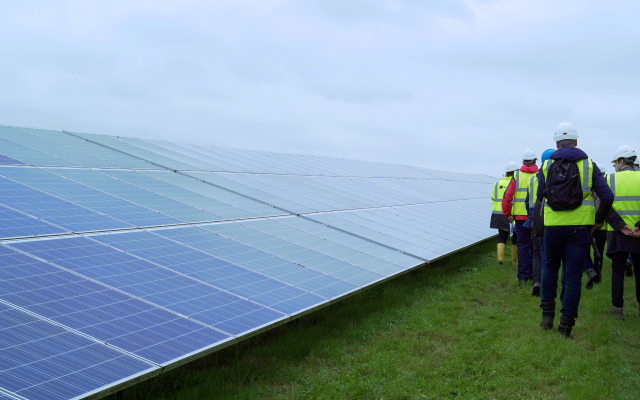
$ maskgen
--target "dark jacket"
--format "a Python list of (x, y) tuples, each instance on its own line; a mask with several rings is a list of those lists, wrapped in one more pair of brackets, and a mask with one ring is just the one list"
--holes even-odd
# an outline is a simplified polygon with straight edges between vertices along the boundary
[[(595, 223), (599, 224), (603, 223), (610, 210), (614, 200), (613, 194), (597, 165), (593, 163), (592, 189), (596, 193), (600, 200), (600, 206), (596, 212), (595, 219)], [(567, 147), (556, 150), (551, 156), (552, 160), (564, 159), (569, 161), (574, 162), (588, 158), (587, 154), (578, 148), (574, 147)], [(538, 174), (538, 187), (537, 198), (542, 200), (545, 187), (544, 177), (541, 170)]]

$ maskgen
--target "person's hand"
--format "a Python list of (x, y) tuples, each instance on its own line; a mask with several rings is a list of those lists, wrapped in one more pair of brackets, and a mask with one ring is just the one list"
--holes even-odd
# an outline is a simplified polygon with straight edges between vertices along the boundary
[(640, 237), (640, 228), (636, 227), (635, 227), (631, 234), (633, 237), (638, 238)]
[(622, 233), (629, 236), (630, 235), (632, 235), (633, 230), (632, 230), (626, 225), (621, 229), (621, 233)]
[(509, 216), (508, 219), (510, 223), (513, 223), (515, 219), (513, 216)]
[(603, 225), (602, 223), (598, 223), (594, 224), (591, 228), (591, 233), (592, 233), (596, 230), (600, 229)]

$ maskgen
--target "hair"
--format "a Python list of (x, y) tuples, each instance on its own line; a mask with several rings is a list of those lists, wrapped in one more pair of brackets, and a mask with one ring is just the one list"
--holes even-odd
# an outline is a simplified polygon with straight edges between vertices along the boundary
[(536, 161), (536, 159), (532, 159), (534, 160), (523, 160), (523, 165), (534, 165)]
[(514, 175), (514, 171), (510, 171), (512, 172), (507, 172), (505, 176), (508, 177), (512, 177)]
[(633, 167), (634, 165), (638, 163), (636, 155), (632, 157), (626, 158), (619, 158), (618, 161), (621, 160), (622, 160), (623, 164), (626, 165)]
[(575, 147), (577, 144), (577, 140), (571, 139), (564, 139), (566, 140), (561, 140), (557, 142), (557, 144), (559, 148), (568, 147)]

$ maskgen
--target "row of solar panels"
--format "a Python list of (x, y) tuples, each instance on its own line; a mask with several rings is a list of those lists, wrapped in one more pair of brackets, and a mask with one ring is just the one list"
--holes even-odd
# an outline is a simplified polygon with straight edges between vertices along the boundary
[[(14, 165), (0, 167), (0, 398), (59, 399), (103, 395), (122, 386), (153, 375), (322, 306), (429, 261), (486, 239), (494, 233), (488, 229), (490, 177), (436, 172), (407, 167), (325, 158), (211, 148), (214, 156), (181, 157), (171, 146), (182, 149), (187, 145), (90, 135), (88, 142), (66, 133), (1, 127), (0, 162)], [(235, 172), (216, 172), (223, 159)], [(100, 165), (96, 159), (111, 162)]]
[(0, 126), (0, 152), (7, 158), (0, 163), (10, 164), (21, 163), (31, 165), (106, 168), (154, 169), (159, 165), (175, 170), (233, 172), (260, 174), (271, 174), (325, 176), (381, 177), (426, 179), (449, 179), (491, 183), (491, 178), (475, 174), (464, 174), (391, 164), (324, 157), (243, 150), (142, 139), (36, 129)]
[[(297, 217), (270, 219), (92, 235), (21, 241), (6, 241), (0, 248), (0, 346), (1, 386), (12, 393), (32, 399), (70, 398), (92, 392), (142, 374), (158, 373), (162, 367), (176, 365), (247, 335), (284, 321), (419, 265), (423, 261), (334, 229)], [(450, 246), (465, 247), (462, 240)], [(475, 241), (484, 239), (479, 232)], [(418, 227), (421, 219), (415, 218)]]

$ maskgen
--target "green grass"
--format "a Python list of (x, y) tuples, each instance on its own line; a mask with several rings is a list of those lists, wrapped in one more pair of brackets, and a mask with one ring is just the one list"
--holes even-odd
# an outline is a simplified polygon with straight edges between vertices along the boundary
[(495, 261), (495, 244), (492, 240), (301, 318), (297, 324), (282, 326), (123, 391), (123, 399), (287, 399), (292, 398), (427, 399), (528, 399), (587, 398), (636, 399), (640, 396), (640, 319), (636, 312), (633, 279), (626, 278), (626, 321), (616, 321), (610, 315), (610, 262), (605, 257), (604, 282), (590, 291), (584, 289), (573, 341), (557, 338), (557, 331), (542, 331), (538, 325), (541, 317), (538, 299), (530, 297), (530, 288), (517, 288), (516, 267), (508, 261), (501, 267)]

